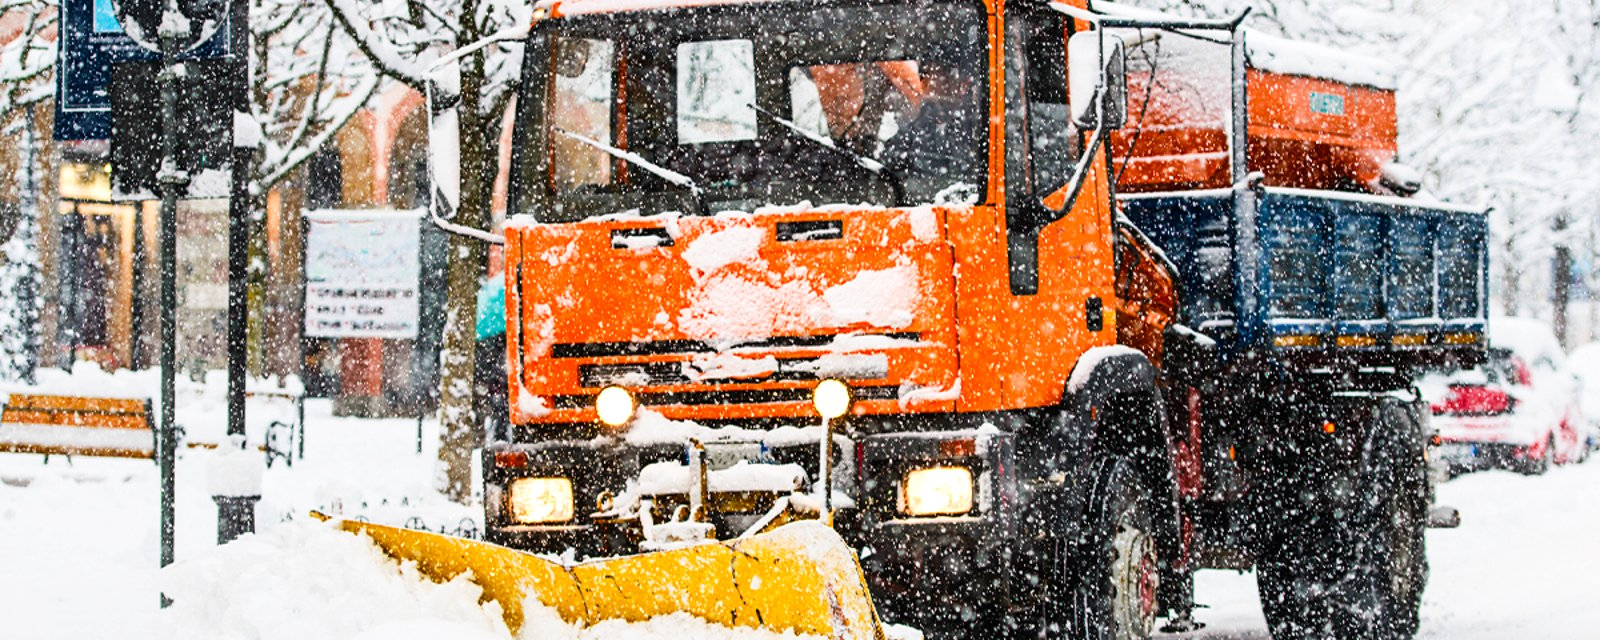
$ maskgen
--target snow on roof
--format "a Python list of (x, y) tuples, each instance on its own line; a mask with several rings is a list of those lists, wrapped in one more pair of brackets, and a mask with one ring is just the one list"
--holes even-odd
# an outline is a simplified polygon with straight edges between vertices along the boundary
[(1305, 76), (1392, 91), (1397, 88), (1397, 73), (1394, 65), (1384, 60), (1337, 50), (1317, 44), (1283, 38), (1247, 29), (1245, 36), (1247, 62), (1251, 67), (1280, 74)]
[[(1247, 62), (1252, 68), (1281, 74), (1306, 76), (1355, 85), (1372, 87), (1391, 91), (1397, 88), (1395, 65), (1380, 59), (1346, 52), (1321, 45), (1279, 37), (1245, 28)], [(1092, 8), (1101, 13), (1133, 18), (1162, 19), (1177, 19), (1183, 16), (1109, 2), (1092, 2)]]
[(566, 0), (548, 3), (553, 7), (551, 15), (555, 17), (651, 10), (655, 10), (763, 2), (769, 2), (774, 0)]
[(1541, 320), (1528, 318), (1495, 316), (1489, 320), (1489, 343), (1492, 347), (1509, 349), (1531, 364), (1543, 359), (1548, 359), (1552, 365), (1559, 367), (1565, 358), (1564, 353), (1549, 324)]

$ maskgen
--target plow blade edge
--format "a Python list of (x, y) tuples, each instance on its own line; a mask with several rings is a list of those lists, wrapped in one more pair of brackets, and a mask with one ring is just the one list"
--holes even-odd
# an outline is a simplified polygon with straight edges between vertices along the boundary
[(442, 583), (470, 570), (472, 580), (483, 589), (483, 599), (499, 602), (509, 629), (516, 633), (524, 621), (523, 602), (530, 599), (554, 609), (566, 622), (588, 626), (610, 618), (634, 622), (682, 611), (719, 625), (763, 628), (849, 640), (882, 640), (883, 631), (854, 553), (832, 529), (816, 521), (796, 522), (747, 538), (566, 565), (539, 556), (480, 541), (342, 519), (336, 523), (347, 532), (367, 535), (392, 558), (414, 562), (421, 573)]

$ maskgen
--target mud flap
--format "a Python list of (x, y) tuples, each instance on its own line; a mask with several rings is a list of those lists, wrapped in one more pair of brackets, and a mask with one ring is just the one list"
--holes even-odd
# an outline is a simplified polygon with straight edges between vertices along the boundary
[(719, 625), (760, 628), (852, 640), (882, 640), (883, 630), (854, 553), (832, 529), (814, 520), (791, 523), (752, 537), (566, 565), (535, 555), (484, 542), (407, 529), (339, 519), (336, 524), (347, 532), (366, 535), (392, 558), (415, 562), (420, 572), (441, 583), (467, 572), (483, 590), (483, 599), (499, 602), (507, 625), (515, 634), (524, 622), (523, 602), (530, 598), (551, 608), (570, 624), (591, 625), (607, 619), (638, 621), (682, 611)]

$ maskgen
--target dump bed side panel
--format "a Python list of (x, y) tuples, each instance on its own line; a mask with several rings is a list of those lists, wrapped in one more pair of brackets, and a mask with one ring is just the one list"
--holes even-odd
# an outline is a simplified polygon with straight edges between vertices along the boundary
[[(1228, 357), (1252, 351), (1316, 363), (1339, 358), (1358, 364), (1420, 364), (1448, 359), (1471, 360), (1482, 347), (1487, 304), (1486, 273), (1486, 219), (1482, 212), (1442, 205), (1335, 192), (1269, 188), (1251, 195), (1255, 206), (1254, 251), (1242, 250), (1234, 194), (1226, 190), (1128, 196), (1122, 199), (1125, 214), (1154, 240), (1178, 266), (1183, 278), (1182, 321), (1217, 340)], [(1256, 264), (1241, 264), (1236, 255), (1260, 255)], [(1253, 289), (1258, 300), (1244, 300)], [(1236, 286), (1254, 280), (1255, 287)]]

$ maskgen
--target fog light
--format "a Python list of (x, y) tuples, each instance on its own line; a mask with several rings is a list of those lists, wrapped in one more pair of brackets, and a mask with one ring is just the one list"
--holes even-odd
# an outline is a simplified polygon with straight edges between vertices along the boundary
[(632, 395), (626, 390), (617, 386), (608, 386), (601, 390), (596, 399), (596, 407), (599, 419), (604, 424), (614, 428), (623, 426), (632, 418), (636, 408), (636, 403)]
[(574, 505), (571, 481), (567, 478), (522, 478), (511, 482), (509, 502), (513, 520), (520, 524), (531, 524), (565, 522), (572, 519), (574, 512)]
[(819, 382), (813, 391), (812, 401), (814, 406), (822, 417), (831, 420), (845, 415), (849, 410), (852, 400), (851, 392), (846, 384), (838, 380), (829, 378)]
[(967, 467), (952, 466), (919, 469), (912, 471), (906, 476), (900, 501), (901, 512), (911, 516), (962, 515), (972, 510), (973, 486), (971, 471)]

